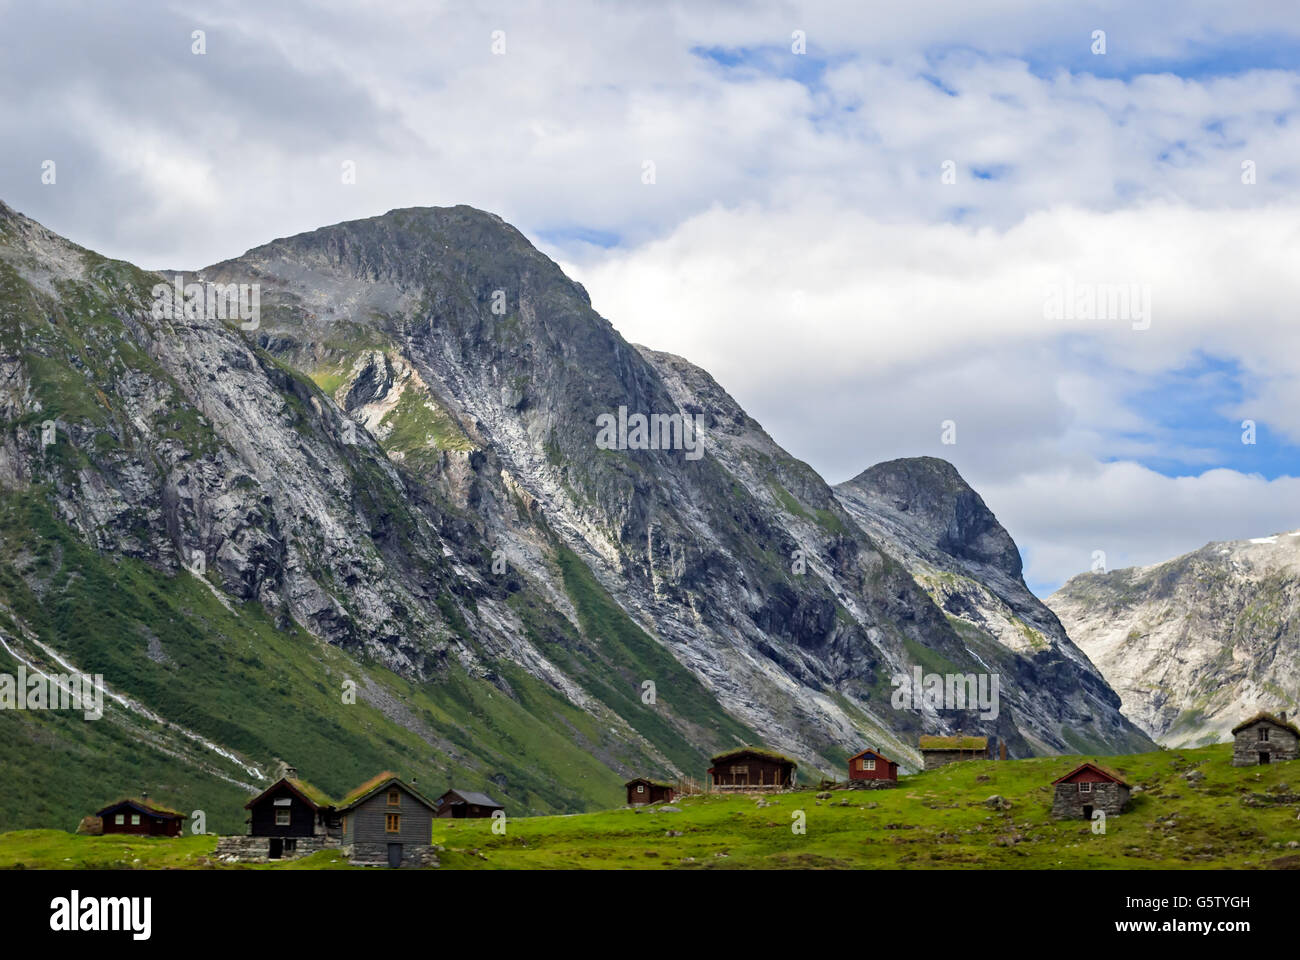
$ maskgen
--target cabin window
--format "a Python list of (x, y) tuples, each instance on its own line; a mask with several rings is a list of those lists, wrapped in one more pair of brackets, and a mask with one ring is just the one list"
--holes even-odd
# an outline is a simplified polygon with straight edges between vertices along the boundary
[(125, 814), (117, 814), (114, 819), (115, 825), (125, 825)]
[(639, 793), (645, 793), (645, 785), (637, 785), (636, 792)]
[(140, 814), (131, 814), (131, 826), (140, 825)]
[(864, 769), (872, 771), (876, 770), (876, 761), (873, 757), (873, 759), (868, 759), (864, 761)]
[(387, 804), (390, 806), (400, 806), (400, 794), (398, 789), (394, 788), (389, 790), (387, 798)]
[(385, 814), (385, 828), (387, 833), (396, 833), (400, 832), (400, 814), (392, 813)]
[(1268, 741), (1269, 737), (1269, 732), (1268, 728), (1259, 728), (1259, 741)]
[(734, 765), (731, 772), (736, 775), (748, 774), (748, 764), (743, 765)]
[(1092, 793), (1092, 782), (1080, 782), (1078, 785), (1078, 789), (1080, 793)]
[(275, 822), (277, 826), (286, 826), (290, 825), (290, 811), (287, 809), (275, 809)]

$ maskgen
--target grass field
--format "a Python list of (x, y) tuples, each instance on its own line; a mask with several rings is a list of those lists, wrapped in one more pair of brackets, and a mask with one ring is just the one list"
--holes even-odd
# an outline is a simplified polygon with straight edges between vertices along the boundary
[[(1142, 787), (1124, 815), (1108, 819), (1105, 834), (1094, 834), (1087, 823), (1050, 819), (1051, 781), (1083, 759), (1058, 757), (1006, 762), (971, 761), (904, 778), (896, 790), (834, 791), (827, 800), (808, 790), (771, 796), (696, 796), (677, 801), (677, 811), (654, 808), (510, 819), (504, 835), (493, 834), (491, 821), (434, 821), (433, 840), (441, 846), (442, 869), (721, 869), (906, 868), (1129, 869), (1156, 868), (1300, 868), (1300, 795), (1291, 784), (1300, 778), (1300, 763), (1243, 768), (1229, 766), (1230, 747), (1222, 746), (1095, 759)], [(211, 863), (214, 837), (189, 837), (179, 840), (79, 836), (47, 830), (0, 834), (0, 868), (199, 868), (228, 865)], [(264, 866), (257, 869), (348, 869), (337, 853), (326, 851), (300, 861)], [(995, 794), (1012, 803), (1010, 809), (995, 809), (984, 802)], [(801, 812), (806, 833), (791, 830)]]

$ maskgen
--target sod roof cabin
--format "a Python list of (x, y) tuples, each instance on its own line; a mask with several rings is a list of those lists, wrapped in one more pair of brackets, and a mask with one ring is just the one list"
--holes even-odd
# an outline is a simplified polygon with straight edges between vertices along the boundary
[(797, 762), (791, 758), (765, 748), (743, 747), (721, 753), (710, 758), (712, 765), (707, 771), (710, 777), (711, 790), (726, 791), (784, 790), (794, 786)]
[(341, 848), (353, 863), (386, 863), (391, 867), (420, 863), (432, 850), (432, 823), (437, 805), (391, 771), (386, 771), (367, 781), (344, 797), (337, 808), (341, 821)]
[(184, 814), (143, 798), (124, 798), (97, 811), (95, 816), (102, 820), (102, 833), (129, 834), (156, 836), (180, 836), (185, 818)]
[(866, 749), (849, 758), (848, 763), (850, 780), (897, 780), (898, 772), (898, 764), (886, 757), (877, 750)]
[(436, 800), (436, 815), (440, 818), (490, 818), (495, 811), (504, 809), (503, 805), (484, 793), (466, 790), (450, 789)]
[(249, 812), (249, 835), (257, 837), (301, 837), (324, 836), (335, 831), (338, 822), (334, 802), (325, 793), (309, 783), (296, 777), (285, 776), (244, 805)]
[(983, 736), (958, 735), (952, 736), (923, 735), (919, 739), (918, 745), (922, 754), (925, 771), (951, 763), (972, 759), (989, 759), (988, 738)]
[(1241, 766), (1272, 763), (1297, 759), (1300, 754), (1300, 728), (1288, 720), (1286, 712), (1272, 713), (1260, 712), (1232, 728), (1234, 743), (1232, 765)]
[(671, 802), (677, 795), (676, 787), (673, 783), (645, 778), (636, 778), (625, 783), (627, 794), (627, 803), (634, 806), (652, 803)]
[(1119, 815), (1129, 800), (1131, 791), (1129, 786), (1118, 773), (1090, 762), (1085, 762), (1052, 782), (1054, 787), (1052, 816), (1057, 818), (1092, 820), (1099, 810), (1107, 816)]

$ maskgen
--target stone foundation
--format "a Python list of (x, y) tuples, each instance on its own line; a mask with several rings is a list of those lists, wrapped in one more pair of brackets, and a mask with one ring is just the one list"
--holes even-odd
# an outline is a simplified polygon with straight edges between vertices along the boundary
[[(229, 862), (244, 862), (261, 863), (270, 862), (269, 849), (271, 837), (223, 836), (218, 839), (215, 858)], [(282, 838), (284, 846), (280, 860), (294, 860), (325, 849), (336, 849), (340, 846), (336, 838), (324, 836)], [(291, 842), (294, 849), (287, 849)]]
[[(341, 850), (352, 865), (388, 868), (388, 843), (356, 843), (344, 845)], [(408, 844), (403, 844), (401, 868), (438, 867), (437, 847), (430, 845)]]

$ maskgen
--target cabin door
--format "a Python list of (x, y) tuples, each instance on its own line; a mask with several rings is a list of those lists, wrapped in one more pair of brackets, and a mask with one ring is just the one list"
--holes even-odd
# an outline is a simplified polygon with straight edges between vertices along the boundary
[(402, 844), (398, 843), (390, 843), (387, 848), (388, 856), (388, 865), (391, 869), (400, 867), (402, 859)]
[(1266, 752), (1261, 751), (1259, 754), (1259, 764), (1266, 764), (1270, 763), (1270, 754)]
[(274, 860), (282, 859), (282, 846), (283, 842), (281, 838), (271, 838), (269, 841), (269, 851), (268, 855), (269, 859)]
[(1085, 820), (1091, 821), (1093, 817), (1093, 805), (1083, 805), (1083, 815)]

